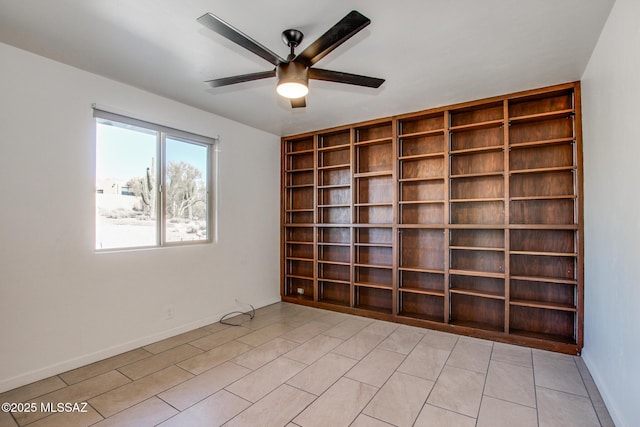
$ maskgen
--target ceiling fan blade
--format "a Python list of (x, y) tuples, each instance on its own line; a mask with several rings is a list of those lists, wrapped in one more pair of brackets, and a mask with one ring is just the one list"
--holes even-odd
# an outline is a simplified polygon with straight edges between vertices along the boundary
[(206, 13), (197, 19), (201, 24), (231, 41), (261, 57), (276, 66), (280, 63), (286, 62), (285, 60), (248, 36), (216, 16), (210, 13)]
[(310, 68), (309, 71), (309, 79), (321, 80), (367, 87), (378, 88), (385, 80), (383, 79), (359, 75), (322, 69)]
[(306, 98), (304, 97), (300, 97), (302, 98), (290, 99), (290, 100), (292, 108), (302, 108), (306, 107)]
[(230, 77), (222, 78), (206, 81), (206, 83), (210, 84), (213, 88), (218, 87), (262, 79), (271, 77), (275, 77), (276, 73), (274, 69), (271, 71), (261, 72), (239, 75)]
[(347, 40), (365, 27), (370, 24), (370, 20), (355, 10), (349, 13), (323, 35), (310, 45), (296, 57), (294, 61), (302, 63), (310, 67)]

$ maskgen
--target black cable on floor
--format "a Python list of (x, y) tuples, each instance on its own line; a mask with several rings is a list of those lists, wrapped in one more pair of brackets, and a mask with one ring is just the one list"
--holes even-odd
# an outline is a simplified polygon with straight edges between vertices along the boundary
[(252, 320), (255, 316), (255, 309), (252, 304), (247, 304), (251, 307), (251, 311), (244, 312), (238, 311), (233, 311), (224, 315), (218, 322), (224, 325), (235, 326), (242, 326), (242, 323), (235, 324), (235, 323), (226, 322), (226, 319), (233, 315), (244, 315), (249, 316), (250, 320)]

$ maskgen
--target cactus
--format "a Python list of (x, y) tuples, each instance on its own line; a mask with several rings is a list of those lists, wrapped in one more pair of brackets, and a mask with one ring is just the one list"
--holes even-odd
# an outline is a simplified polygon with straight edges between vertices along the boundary
[(143, 206), (143, 210), (148, 213), (152, 219), (155, 219), (156, 209), (154, 185), (155, 177), (155, 160), (156, 159), (152, 158), (151, 167), (146, 169), (145, 177), (140, 179), (142, 181), (141, 190), (140, 194)]
[(150, 168), (146, 168), (146, 177), (141, 179), (142, 183), (141, 195), (142, 201), (147, 210), (151, 205), (151, 192), (153, 189), (153, 183), (150, 176)]

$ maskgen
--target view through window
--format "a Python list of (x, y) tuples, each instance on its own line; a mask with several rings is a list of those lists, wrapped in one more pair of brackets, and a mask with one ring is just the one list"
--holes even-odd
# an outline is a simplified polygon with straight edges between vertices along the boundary
[(95, 110), (96, 122), (96, 249), (140, 248), (182, 243), (210, 241), (211, 185), (211, 153), (214, 140), (124, 117), (117, 116), (121, 121), (113, 121), (113, 114)]

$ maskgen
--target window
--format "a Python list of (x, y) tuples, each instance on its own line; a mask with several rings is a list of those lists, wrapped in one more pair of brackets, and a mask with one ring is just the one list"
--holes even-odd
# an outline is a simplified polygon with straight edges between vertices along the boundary
[(96, 249), (109, 249), (140, 248), (212, 241), (212, 170), (215, 139), (208, 138), (100, 110), (94, 109), (96, 121)]

